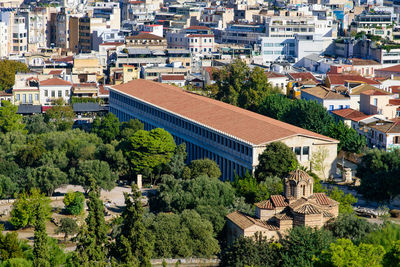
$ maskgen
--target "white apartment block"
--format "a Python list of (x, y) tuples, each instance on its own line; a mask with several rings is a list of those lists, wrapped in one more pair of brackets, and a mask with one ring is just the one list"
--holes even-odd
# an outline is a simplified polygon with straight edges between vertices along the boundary
[(184, 49), (188, 50), (193, 54), (209, 54), (215, 51), (215, 39), (213, 34), (198, 34), (176, 33), (168, 33), (167, 36), (168, 48), (180, 49)]
[(27, 30), (25, 22), (25, 17), (17, 15), (14, 18), (13, 22), (12, 31), (12, 49), (11, 53), (13, 54), (20, 55), (27, 52)]
[(26, 25), (27, 29), (27, 34), (28, 52), (36, 52), (39, 48), (43, 48), (47, 47), (47, 32), (46, 34), (47, 26), (47, 19), (48, 21), (46, 10), (45, 8), (41, 9), (37, 9), (35, 12), (31, 11), (23, 12), (22, 14), (25, 18)]
[(9, 42), (9, 28), (5, 22), (1, 22), (0, 20), (0, 58), (4, 58), (4, 57), (8, 56), (9, 52), (8, 46)]

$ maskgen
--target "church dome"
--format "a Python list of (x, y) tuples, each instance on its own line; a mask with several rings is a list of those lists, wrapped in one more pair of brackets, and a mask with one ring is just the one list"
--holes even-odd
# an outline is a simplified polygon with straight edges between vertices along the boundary
[(305, 171), (298, 169), (297, 170), (291, 171), (288, 175), (286, 179), (286, 181), (294, 181), (298, 184), (299, 182), (303, 181), (308, 183), (311, 179), (312, 182), (312, 177)]

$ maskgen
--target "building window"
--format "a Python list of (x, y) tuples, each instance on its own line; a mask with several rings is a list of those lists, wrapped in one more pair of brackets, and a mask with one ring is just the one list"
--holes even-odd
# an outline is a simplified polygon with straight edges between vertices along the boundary
[(20, 101), (20, 94), (17, 94), (16, 96), (16, 100), (19, 101)]
[(335, 110), (334, 109), (334, 105), (329, 105), (329, 111)]
[(35, 101), (38, 101), (39, 99), (39, 94), (35, 94)]
[(395, 144), (399, 144), (400, 142), (400, 136), (395, 136), (393, 139), (393, 143)]
[(26, 101), (26, 94), (23, 94), (22, 97), (22, 101), (25, 105)]
[(55, 97), (55, 91), (53, 89), (51, 92), (51, 97)]
[(58, 97), (62, 97), (62, 91), (60, 90), (58, 90)]
[(295, 147), (294, 151), (297, 156), (301, 155), (301, 147)]
[(378, 104), (378, 99), (376, 98), (374, 98), (374, 105), (377, 106)]
[(309, 146), (306, 146), (302, 148), (303, 151), (302, 152), (303, 156), (306, 156), (308, 161), (309, 157)]
[(31, 94), (29, 94), (29, 103), (32, 103), (33, 101), (33, 95)]

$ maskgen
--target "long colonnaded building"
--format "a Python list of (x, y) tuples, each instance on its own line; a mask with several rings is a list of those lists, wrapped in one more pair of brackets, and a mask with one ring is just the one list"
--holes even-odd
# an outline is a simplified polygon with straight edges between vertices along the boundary
[(110, 111), (118, 117), (120, 121), (127, 121), (131, 119), (138, 119), (144, 123), (145, 130), (150, 130), (154, 128), (162, 128), (171, 133), (177, 144), (186, 143), (187, 149), (187, 162), (197, 159), (209, 158), (217, 162), (221, 170), (223, 179), (232, 179), (236, 173), (241, 177), (247, 171), (252, 172), (258, 164), (258, 156), (264, 151), (267, 144), (276, 141), (280, 141), (292, 148), (301, 164), (310, 168), (313, 154), (323, 155), (324, 165), (320, 176), (326, 178), (335, 172), (338, 141), (328, 137), (285, 123), (235, 106), (186, 91), (176, 86), (138, 79), (122, 84), (110, 87)]

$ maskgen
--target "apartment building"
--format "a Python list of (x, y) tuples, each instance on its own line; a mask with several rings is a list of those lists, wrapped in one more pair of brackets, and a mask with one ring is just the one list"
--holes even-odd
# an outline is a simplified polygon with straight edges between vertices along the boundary
[(48, 24), (47, 26), (48, 17), (46, 8), (37, 8), (32, 11), (21, 12), (21, 15), (25, 17), (26, 26), (27, 30), (27, 43), (29, 52), (37, 52), (39, 48), (47, 48), (47, 34)]
[(177, 33), (167, 33), (166, 37), (168, 44), (168, 48), (179, 49), (185, 49), (189, 51), (194, 54), (210, 54), (215, 51), (215, 39), (214, 34), (211, 34), (210, 28), (203, 26), (192, 26), (181, 31)]
[(393, 24), (392, 17), (391, 13), (383, 11), (364, 11), (364, 12), (356, 16), (352, 23), (351, 22), (349, 31), (357, 33), (363, 31), (369, 34), (379, 36), (386, 39), (387, 38), (391, 40), (393, 39), (392, 32), (393, 28)]
[(0, 21), (0, 58), (3, 58), (9, 55), (9, 29), (8, 25), (4, 22)]
[(39, 83), (40, 101), (37, 103), (46, 106), (51, 106), (53, 105), (55, 100), (57, 99), (61, 99), (66, 103), (70, 103), (71, 91), (72, 85), (70, 82), (63, 80), (59, 78), (50, 78)]
[(331, 173), (335, 171), (337, 148), (338, 141), (240, 108), (205, 97), (187, 92), (175, 86), (144, 80), (135, 80), (124, 84), (110, 87), (110, 111), (118, 117), (120, 121), (127, 121), (131, 119), (139, 119), (144, 123), (146, 131), (160, 126), (172, 134), (177, 144), (186, 143), (189, 163), (193, 159), (209, 158), (217, 162), (222, 172), (222, 178), (228, 180), (233, 179), (235, 173), (241, 176), (247, 171), (252, 172), (258, 164), (258, 157), (264, 150), (267, 144), (274, 141), (279, 141), (283, 142), (296, 151), (301, 164), (308, 167), (313, 154), (323, 149), (329, 154), (324, 162), (327, 172)]
[(27, 30), (25, 21), (25, 17), (24, 17), (20, 15), (15, 15), (13, 20), (12, 31), (12, 52), (13, 54), (22, 55), (28, 51), (27, 34)]
[(229, 23), (226, 29), (215, 31), (216, 35), (216, 42), (223, 44), (241, 44), (249, 46), (252, 46), (257, 43), (260, 38), (268, 35), (265, 34), (266, 29), (264, 24), (246, 23)]

